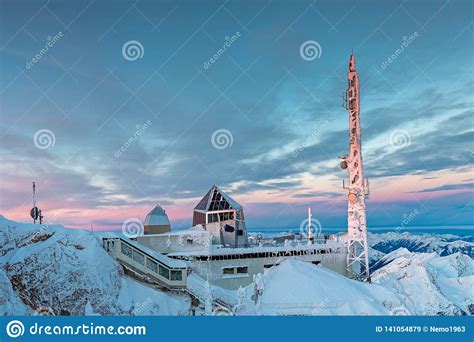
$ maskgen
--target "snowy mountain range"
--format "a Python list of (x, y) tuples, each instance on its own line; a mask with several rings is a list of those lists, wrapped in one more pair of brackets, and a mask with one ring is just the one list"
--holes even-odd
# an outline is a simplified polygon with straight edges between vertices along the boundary
[[(234, 298), (239, 307), (234, 313), (247, 315), (474, 315), (474, 263), (472, 252), (473, 238), (448, 235), (425, 235), (386, 233), (371, 235), (369, 240), (371, 245), (372, 284), (358, 282), (321, 267), (293, 259), (289, 259), (259, 275), (255, 283), (237, 291), (227, 291), (227, 295)], [(0, 315), (27, 315), (40, 314), (73, 315), (188, 315), (193, 312), (190, 298), (182, 294), (162, 291), (125, 274), (123, 269), (102, 247), (101, 235), (82, 230), (65, 228), (59, 225), (37, 225), (14, 222), (0, 216)], [(255, 288), (259, 288), (259, 295), (255, 297)]]
[(390, 233), (373, 234), (369, 234), (368, 238), (370, 246), (375, 250), (386, 254), (394, 251), (400, 248), (406, 248), (409, 252), (424, 253), (430, 253), (435, 252), (441, 256), (445, 256), (459, 252), (474, 258), (474, 236), (464, 236), (462, 237), (450, 234), (413, 234), (406, 232), (401, 233), (389, 232)]

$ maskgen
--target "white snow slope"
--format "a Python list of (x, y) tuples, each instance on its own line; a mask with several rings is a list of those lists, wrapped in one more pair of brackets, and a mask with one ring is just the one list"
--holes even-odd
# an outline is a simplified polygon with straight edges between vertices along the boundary
[(57, 315), (82, 315), (86, 313), (104, 315), (188, 315), (190, 302), (184, 297), (174, 296), (144, 285), (124, 276), (121, 266), (110, 257), (101, 246), (101, 239), (88, 231), (73, 229), (67, 229), (59, 225), (38, 225), (17, 223), (0, 216), (0, 315), (27, 315), (36, 314), (38, 310)]
[[(325, 268), (301, 261), (288, 259), (276, 267), (268, 269), (263, 276), (263, 293), (259, 298), (256, 313), (266, 315), (455, 315), (474, 314), (474, 260), (460, 253), (441, 258), (435, 254), (407, 254), (403, 251), (396, 251), (392, 262), (374, 274), (372, 284), (355, 281), (344, 277)], [(255, 291), (252, 286), (246, 288), (247, 294), (251, 294)]]
[[(240, 315), (418, 315), (474, 315), (474, 261), (469, 255), (458, 253), (442, 256), (436, 253), (413, 253), (402, 247), (387, 254), (380, 253), (375, 256), (381, 266), (372, 274), (373, 284), (357, 282), (319, 266), (293, 259), (287, 259), (278, 266), (267, 269), (258, 282), (261, 290), (255, 305), (254, 283), (239, 291), (211, 291), (214, 297), (218, 293), (225, 293), (224, 300), (235, 305), (234, 312)], [(60, 315), (189, 315), (191, 302), (184, 296), (173, 295), (145, 285), (125, 276), (120, 265), (103, 250), (100, 236), (83, 230), (67, 229), (58, 225), (45, 226), (12, 222), (0, 215), (0, 315), (32, 315), (39, 311)]]

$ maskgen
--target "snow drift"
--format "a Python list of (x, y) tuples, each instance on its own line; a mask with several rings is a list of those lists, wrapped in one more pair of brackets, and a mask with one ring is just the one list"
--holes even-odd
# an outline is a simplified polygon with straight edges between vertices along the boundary
[[(424, 239), (410, 234), (372, 234), (371, 258), (375, 271), (372, 275), (373, 284), (357, 282), (319, 266), (293, 259), (287, 259), (278, 266), (266, 270), (255, 283), (237, 291), (225, 291), (212, 285), (209, 290), (202, 288), (202, 298), (208, 291), (214, 298), (233, 305), (233, 310), (224, 311), (242, 315), (453, 315), (474, 314), (474, 262), (470, 255), (470, 242), (454, 236), (429, 237), (431, 245), (426, 245)], [(104, 251), (100, 235), (88, 231), (65, 228), (59, 225), (37, 225), (12, 222), (0, 215), (0, 315), (30, 315), (40, 313), (63, 315), (190, 315), (191, 302), (188, 296), (165, 292), (125, 275), (121, 266)], [(261, 291), (257, 298), (253, 296), (257, 282)], [(202, 285), (204, 281), (200, 280), (189, 285)], [(414, 250), (430, 251), (416, 254)], [(401, 244), (407, 247), (393, 249)], [(189, 279), (193, 281), (195, 275), (191, 274)], [(194, 307), (192, 311), (200, 313), (198, 309)], [(391, 246), (382, 251), (382, 246)]]
[(177, 315), (188, 314), (189, 304), (186, 298), (174, 296), (149, 287), (125, 277), (121, 266), (112, 259), (101, 246), (101, 238), (88, 231), (73, 229), (67, 229), (59, 225), (38, 225), (17, 223), (0, 216), (0, 315), (25, 314), (34, 314), (39, 310), (47, 310), (50, 314), (61, 315), (82, 315), (86, 313), (105, 315)]

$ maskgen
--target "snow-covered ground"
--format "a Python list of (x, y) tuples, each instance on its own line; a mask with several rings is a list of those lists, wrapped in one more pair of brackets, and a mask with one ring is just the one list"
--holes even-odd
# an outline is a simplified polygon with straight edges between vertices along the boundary
[(100, 238), (88, 231), (75, 229), (67, 229), (59, 225), (44, 225), (22, 224), (10, 221), (0, 216), (0, 315), (33, 314), (46, 308), (56, 315), (82, 315), (87, 312), (103, 315), (188, 315), (190, 303), (186, 297), (172, 295), (151, 288), (124, 276), (121, 266), (104, 251)]
[(371, 275), (375, 284), (381, 285), (400, 295), (403, 301), (403, 305), (407, 308), (410, 314), (417, 315), (459, 315), (467, 313), (474, 314), (474, 260), (468, 256), (458, 252), (441, 258), (437, 253), (412, 253), (403, 247), (393, 252), (388, 254), (380, 261), (386, 264)]
[[(289, 259), (259, 275), (253, 284), (237, 291), (229, 291), (211, 286), (206, 289), (203, 279), (197, 279), (195, 274), (190, 275), (190, 285), (203, 296), (208, 294), (234, 307), (234, 313), (241, 315), (425, 315), (451, 315), (474, 314), (474, 262), (472, 258), (472, 239), (445, 235), (425, 235), (387, 233), (370, 235), (370, 245), (373, 284), (357, 282), (319, 266), (293, 259)], [(13, 222), (0, 215), (0, 315), (30, 315), (39, 312), (60, 315), (187, 315), (191, 312), (201, 313), (228, 314), (228, 311), (210, 308), (211, 302), (205, 303), (206, 309), (191, 310), (191, 301), (187, 295), (160, 291), (124, 274), (122, 267), (104, 251), (99, 235), (84, 230), (68, 229), (58, 225), (43, 226)], [(255, 297), (255, 283), (260, 291)]]

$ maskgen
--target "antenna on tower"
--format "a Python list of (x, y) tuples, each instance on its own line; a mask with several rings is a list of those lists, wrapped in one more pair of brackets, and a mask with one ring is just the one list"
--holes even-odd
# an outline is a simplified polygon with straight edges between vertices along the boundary
[(312, 217), (311, 208), (308, 207), (308, 244), (312, 244), (314, 240), (314, 238), (312, 230), (311, 231)]
[(30, 211), (30, 215), (33, 220), (33, 221), (35, 225), (36, 221), (40, 216), (40, 211), (36, 205), (36, 186), (34, 180), (32, 183), (33, 196), (32, 194), (33, 202), (33, 206), (31, 210)]
[(348, 228), (347, 251), (347, 270), (350, 276), (356, 279), (370, 281), (370, 277), (368, 261), (368, 249), (366, 220), (365, 199), (367, 198), (369, 190), (369, 183), (364, 177), (362, 159), (361, 135), (360, 114), (359, 89), (359, 83), (358, 74), (355, 67), (355, 57), (352, 51), (349, 61), (348, 84), (345, 99), (346, 108), (349, 113), (349, 154), (343, 156), (340, 165), (342, 169), (347, 169), (349, 178), (349, 182), (347, 188), (343, 179), (343, 188), (348, 190)]

